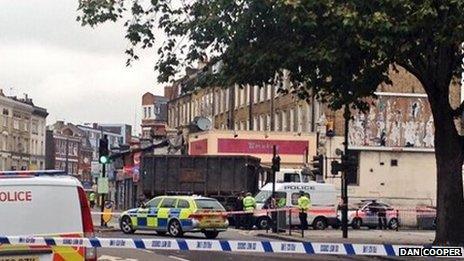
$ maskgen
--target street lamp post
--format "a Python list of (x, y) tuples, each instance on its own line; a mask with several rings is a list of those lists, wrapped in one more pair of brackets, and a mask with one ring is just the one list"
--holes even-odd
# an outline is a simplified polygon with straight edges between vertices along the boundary
[[(343, 238), (348, 238), (348, 199), (347, 176), (348, 169), (345, 167), (342, 173), (341, 182), (341, 186), (342, 208), (342, 232)], [(344, 123), (345, 127), (344, 138), (344, 153), (342, 157), (342, 165), (344, 159), (347, 160), (348, 152), (348, 138), (349, 124), (350, 114), (349, 105), (345, 104), (344, 112), (343, 117), (344, 115)]]

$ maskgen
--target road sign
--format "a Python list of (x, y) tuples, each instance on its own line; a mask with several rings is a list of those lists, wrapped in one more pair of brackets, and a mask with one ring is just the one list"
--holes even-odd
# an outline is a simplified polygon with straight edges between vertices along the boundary
[(102, 177), (98, 179), (97, 192), (100, 194), (108, 194), (109, 187), (108, 182), (108, 178), (105, 177), (105, 178)]

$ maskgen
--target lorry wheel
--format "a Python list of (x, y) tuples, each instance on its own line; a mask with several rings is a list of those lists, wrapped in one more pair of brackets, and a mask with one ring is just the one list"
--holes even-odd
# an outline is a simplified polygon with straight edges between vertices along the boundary
[(120, 223), (120, 227), (121, 231), (125, 234), (133, 234), (135, 231), (132, 226), (132, 225), (130, 217), (126, 216), (124, 216), (123, 218), (122, 216)]
[(399, 224), (397, 219), (395, 218), (393, 218), (389, 221), (388, 226), (389, 228), (393, 230), (396, 230), (398, 228)]
[(353, 220), (351, 225), (353, 229), (360, 229), (360, 228), (362, 224), (362, 220), (358, 218), (357, 218)]
[(217, 231), (205, 231), (204, 234), (207, 239), (214, 239), (218, 236), (219, 232)]
[(314, 230), (325, 230), (323, 229), (327, 228), (327, 222), (325, 218), (321, 217), (318, 217), (314, 220), (312, 225)]
[(256, 224), (259, 230), (260, 229), (268, 229), (272, 226), (271, 225), (272, 220), (268, 217), (259, 217), (257, 220)]
[(181, 237), (183, 234), (182, 227), (181, 229), (181, 224), (176, 220), (171, 220), (169, 223), (168, 228), (169, 234), (174, 237)]

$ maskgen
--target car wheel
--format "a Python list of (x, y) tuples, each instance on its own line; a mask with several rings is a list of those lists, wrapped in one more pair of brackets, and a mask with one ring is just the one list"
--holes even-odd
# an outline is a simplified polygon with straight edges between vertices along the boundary
[(120, 224), (120, 228), (123, 233), (128, 234), (133, 234), (135, 231), (132, 226), (131, 219), (129, 218), (131, 217), (125, 216), (121, 218)]
[(260, 229), (269, 229), (271, 226), (272, 221), (269, 217), (265, 216), (266, 217), (259, 217), (257, 220), (256, 224), (259, 230)]
[(181, 224), (176, 220), (171, 220), (169, 223), (168, 227), (168, 231), (171, 236), (176, 237), (181, 237), (183, 234), (182, 227), (181, 229)]
[(358, 218), (357, 218), (353, 220), (351, 225), (353, 229), (360, 229), (360, 228), (362, 225), (362, 220)]
[(327, 228), (327, 223), (326, 219), (322, 217), (319, 217), (314, 220), (312, 225), (314, 230), (323, 230)]
[(399, 224), (398, 219), (394, 218), (393, 218), (389, 221), (388, 226), (389, 228), (393, 230), (396, 230), (398, 228)]
[(204, 234), (207, 239), (214, 239), (218, 236), (219, 232), (217, 231), (205, 231)]
[(165, 236), (167, 232), (165, 231), (157, 231), (157, 233), (156, 231), (157, 235), (161, 236)]

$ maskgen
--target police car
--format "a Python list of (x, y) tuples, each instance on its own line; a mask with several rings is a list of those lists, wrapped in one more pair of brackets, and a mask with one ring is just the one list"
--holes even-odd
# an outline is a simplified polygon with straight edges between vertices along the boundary
[[(85, 192), (80, 182), (75, 178), (62, 171), (53, 171), (0, 171), (0, 234), (7, 236), (40, 236), (63, 237), (93, 237), (94, 233), (90, 210)], [(14, 261), (25, 260), (38, 261), (67, 260), (96, 260), (96, 248), (72, 247), (20, 246), (0, 244), (0, 260), (10, 260)]]
[(133, 233), (137, 230), (153, 230), (162, 235), (169, 233), (171, 236), (178, 237), (182, 236), (184, 232), (202, 232), (209, 239), (216, 238), (221, 231), (225, 231), (229, 225), (224, 207), (215, 199), (205, 197), (191, 196), (160, 196), (154, 198), (139, 208), (130, 209), (122, 213), (119, 221), (122, 232), (129, 234)]

